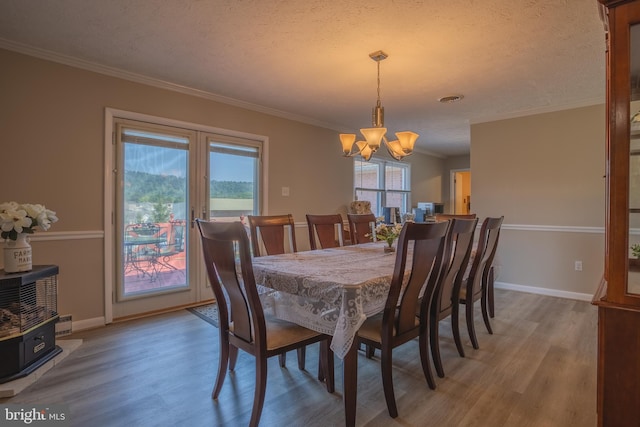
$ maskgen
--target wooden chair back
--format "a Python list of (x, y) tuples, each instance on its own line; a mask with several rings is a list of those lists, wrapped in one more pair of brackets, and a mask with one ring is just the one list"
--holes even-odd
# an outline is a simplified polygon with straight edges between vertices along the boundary
[[(220, 331), (229, 333), (229, 319), (233, 318), (233, 335), (243, 340), (249, 345), (266, 348), (266, 330), (263, 310), (259, 299), (254, 276), (248, 239), (244, 226), (239, 222), (209, 222), (201, 220), (196, 220), (202, 238), (202, 248), (209, 280), (218, 306)], [(239, 275), (236, 266), (236, 252), (238, 255), (241, 275)]]
[(457, 302), (461, 283), (472, 252), (475, 230), (477, 225), (478, 219), (463, 219), (456, 218), (449, 220), (451, 221), (447, 235), (446, 243), (445, 256), (442, 273), (435, 292), (433, 302), (433, 309), (432, 314), (444, 317), (450, 313), (452, 305)]
[(373, 241), (367, 234), (371, 234), (375, 228), (376, 219), (374, 213), (366, 214), (349, 214), (347, 215), (351, 239), (351, 244), (356, 244), (367, 243)]
[(344, 246), (343, 237), (343, 220), (341, 214), (333, 214), (321, 215), (307, 214), (306, 217), (308, 227), (310, 247), (312, 250), (330, 248)]
[[(295, 234), (295, 224), (291, 214), (285, 215), (263, 216), (248, 216), (250, 230), (253, 255), (257, 257), (262, 255), (260, 250), (262, 245), (266, 251), (265, 255), (276, 255), (288, 252), (297, 252)], [(285, 248), (285, 231), (287, 231), (290, 247), (288, 251)]]
[[(398, 240), (396, 260), (391, 283), (384, 310), (382, 324), (382, 337), (401, 339), (404, 334), (416, 328), (416, 313), (426, 313), (437, 283), (444, 256), (444, 252), (448, 223), (406, 223), (403, 228)], [(409, 243), (412, 243), (411, 269), (408, 273), (409, 277), (405, 280)]]
[(470, 290), (476, 301), (482, 295), (484, 286), (487, 281), (488, 275), (496, 253), (501, 227), (504, 217), (488, 217), (483, 221), (480, 232), (476, 251), (468, 278), (467, 294)]
[(476, 349), (480, 348), (477, 338), (474, 323), (474, 301), (480, 299), (482, 315), (486, 328), (489, 334), (493, 334), (489, 317), (489, 294), (492, 290), (493, 273), (492, 264), (496, 253), (499, 237), (501, 225), (504, 217), (494, 218), (488, 217), (483, 222), (480, 233), (469, 275), (466, 279), (465, 287), (460, 289), (459, 302), (465, 305), (465, 310), (467, 327), (472, 345)]
[(458, 318), (460, 287), (471, 255), (475, 231), (479, 219), (461, 219), (455, 218), (450, 220), (449, 228), (447, 233), (443, 266), (432, 300), (429, 322), (430, 340), (430, 345), (435, 367), (439, 377), (444, 377), (444, 370), (440, 354), (439, 333), (439, 322), (450, 315), (454, 341), (459, 354), (464, 358), (464, 351), (460, 335)]

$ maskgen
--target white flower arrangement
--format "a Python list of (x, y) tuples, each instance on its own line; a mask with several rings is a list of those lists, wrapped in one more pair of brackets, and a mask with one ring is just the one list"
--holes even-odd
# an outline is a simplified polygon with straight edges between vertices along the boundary
[[(377, 225), (375, 231), (375, 238), (378, 240), (385, 240), (390, 248), (393, 244), (393, 242), (399, 237), (402, 230), (403, 226), (402, 224), (398, 223), (392, 225), (388, 225), (384, 223), (384, 217), (377, 218)], [(368, 236), (373, 240), (374, 236), (370, 234)]]
[(58, 218), (55, 212), (50, 210), (39, 204), (19, 204), (16, 202), (12, 201), (0, 204), (0, 227), (1, 231), (0, 236), (4, 239), (17, 240), (19, 234), (33, 234), (36, 227), (44, 231), (48, 230), (52, 223), (58, 222)]

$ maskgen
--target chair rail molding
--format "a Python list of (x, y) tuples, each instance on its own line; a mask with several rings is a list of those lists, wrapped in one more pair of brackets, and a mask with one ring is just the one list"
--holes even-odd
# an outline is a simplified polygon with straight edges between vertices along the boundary
[[(566, 226), (546, 225), (524, 224), (503, 224), (502, 227), (503, 230), (531, 231), (552, 232), (564, 232), (581, 233), (604, 234), (604, 227), (576, 226)], [(640, 229), (636, 231), (640, 234)]]
[(29, 235), (29, 239), (31, 242), (46, 241), (81, 240), (92, 239), (104, 239), (104, 230), (88, 230), (86, 231), (57, 231), (37, 232)]

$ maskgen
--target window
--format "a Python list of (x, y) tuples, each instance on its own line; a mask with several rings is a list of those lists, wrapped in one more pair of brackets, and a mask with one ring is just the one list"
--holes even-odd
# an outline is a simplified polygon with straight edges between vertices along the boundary
[(410, 164), (389, 161), (373, 159), (368, 162), (357, 160), (354, 161), (354, 176), (355, 196), (357, 200), (370, 201), (372, 210), (376, 216), (382, 216), (382, 207), (399, 207), (402, 214), (409, 211), (410, 203)]
[(259, 215), (259, 172), (260, 144), (246, 140), (240, 141), (230, 141), (230, 137), (213, 136), (208, 138), (209, 152), (209, 176), (210, 193), (209, 216), (218, 220), (235, 221), (248, 215)]

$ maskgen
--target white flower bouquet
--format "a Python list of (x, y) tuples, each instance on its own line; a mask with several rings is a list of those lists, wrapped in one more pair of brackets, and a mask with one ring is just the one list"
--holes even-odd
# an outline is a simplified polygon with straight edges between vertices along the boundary
[(58, 218), (55, 212), (50, 210), (39, 204), (20, 204), (13, 202), (0, 203), (0, 228), (1, 230), (0, 237), (6, 240), (17, 240), (19, 234), (33, 234), (36, 227), (44, 231), (48, 230), (52, 223), (58, 222)]
[[(403, 227), (403, 225), (399, 223), (391, 225), (387, 225), (381, 221), (384, 221), (384, 217), (380, 217), (382, 218), (377, 218), (378, 222), (375, 231), (375, 238), (378, 240), (382, 240), (387, 241), (388, 247), (392, 247), (395, 240), (399, 237)], [(373, 241), (374, 236), (370, 234), (368, 235)]]

